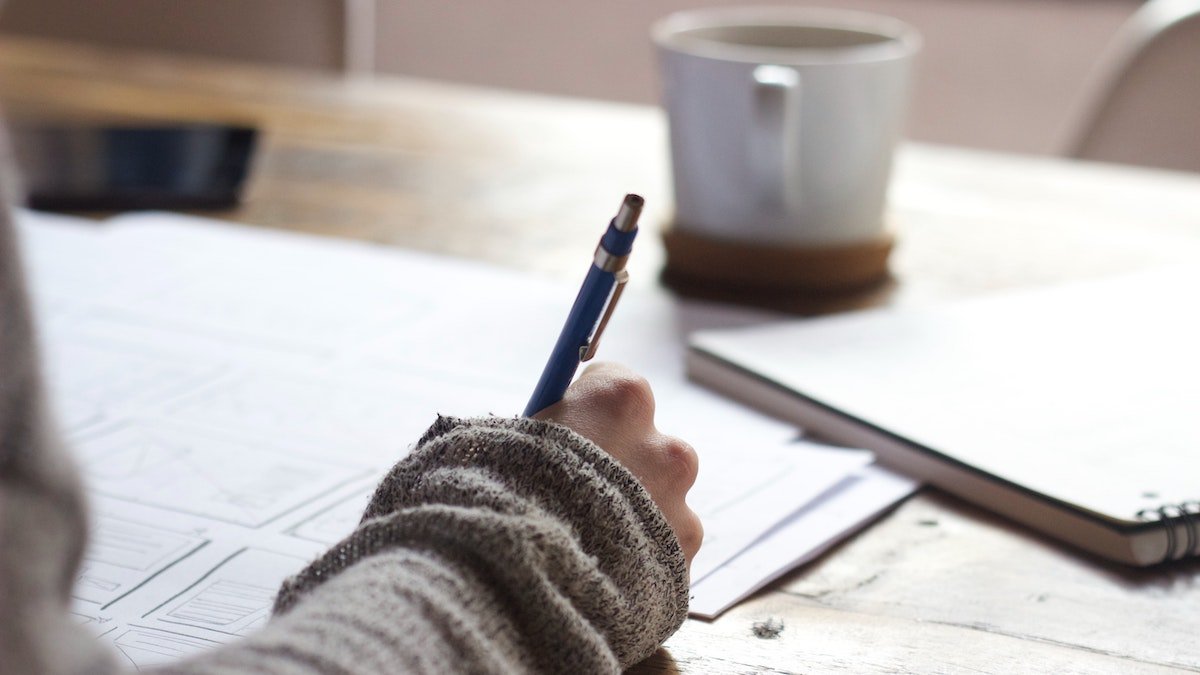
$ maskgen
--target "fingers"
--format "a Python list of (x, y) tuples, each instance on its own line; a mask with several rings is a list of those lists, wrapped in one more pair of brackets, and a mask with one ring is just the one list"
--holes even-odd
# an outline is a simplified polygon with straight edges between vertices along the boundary
[(620, 460), (624, 460), (623, 450), (635, 447), (653, 431), (654, 399), (648, 381), (625, 367), (615, 364), (602, 363), (591, 366), (569, 387), (562, 401), (537, 413), (533, 418), (554, 421), (569, 427), (606, 450)]
[(658, 434), (659, 440), (658, 445), (659, 463), (665, 480), (675, 489), (680, 490), (681, 495), (686, 493), (694, 484), (699, 472), (699, 458), (694, 448), (688, 443), (676, 437)]
[(611, 363), (598, 363), (587, 367), (568, 393), (592, 399), (598, 407), (627, 424), (633, 424), (640, 427), (652, 426), (655, 409), (655, 401), (648, 380), (622, 365)]
[(686, 503), (686, 495), (697, 479), (699, 471), (699, 457), (691, 445), (676, 437), (657, 434), (658, 440), (651, 445), (654, 449), (649, 453), (647, 475), (639, 475), (639, 479), (648, 489), (674, 531), (689, 564), (700, 548), (703, 538), (703, 526), (698, 516)]
[(679, 542), (689, 567), (701, 547), (704, 533), (702, 522), (695, 512), (685, 506), (682, 510), (676, 513), (668, 514), (664, 511), (664, 515), (671, 526)]
[(567, 391), (562, 401), (536, 414), (535, 418), (554, 421), (565, 425), (597, 444), (633, 473), (651, 495), (677, 536), (689, 563), (700, 547), (703, 536), (703, 528), (698, 517), (686, 504), (686, 494), (696, 481), (699, 470), (699, 459), (694, 447), (678, 438), (660, 433), (654, 426), (655, 400), (648, 381), (626, 367), (609, 363), (599, 363), (588, 367)]

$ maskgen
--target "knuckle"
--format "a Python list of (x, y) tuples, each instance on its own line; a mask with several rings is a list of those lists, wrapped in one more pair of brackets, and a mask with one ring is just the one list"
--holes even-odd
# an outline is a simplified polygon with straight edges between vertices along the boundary
[(662, 455), (672, 476), (685, 484), (689, 489), (694, 484), (699, 472), (699, 456), (693, 447), (688, 443), (676, 437), (667, 436), (663, 442)]
[(682, 522), (676, 532), (677, 537), (683, 550), (689, 557), (695, 554), (700, 548), (702, 544), (704, 535), (704, 530), (703, 525), (698, 516), (689, 509), (684, 517)]
[(645, 378), (632, 374), (622, 374), (607, 380), (597, 393), (601, 404), (622, 417), (644, 421), (652, 419), (655, 405), (653, 395), (648, 382)]

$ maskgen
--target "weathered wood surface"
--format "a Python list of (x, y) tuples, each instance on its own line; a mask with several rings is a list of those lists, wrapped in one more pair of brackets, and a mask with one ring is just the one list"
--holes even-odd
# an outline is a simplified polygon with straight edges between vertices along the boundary
[[(670, 194), (663, 119), (656, 109), (519, 95), (408, 80), (339, 80), (301, 72), (112, 52), (10, 39), (0, 45), (0, 97), (12, 118), (124, 118), (248, 122), (266, 131), (244, 206), (218, 216), (255, 225), (355, 238), (477, 259), (573, 280), (622, 193), (638, 190), (648, 198), (647, 235), (670, 218)], [(940, 493), (926, 490), (849, 542), (713, 622), (690, 621), (657, 655), (634, 670), (647, 673), (845, 672), (1200, 672), (1200, 561), (1165, 569), (1131, 570), (1092, 560)], [(908, 146), (900, 154), (888, 218), (900, 241), (893, 258), (894, 284), (864, 295), (792, 306), (799, 310), (925, 302), (1200, 260), (1200, 176), (978, 153), (948, 148)], [(655, 288), (663, 253), (654, 236), (644, 236), (631, 265), (635, 285)], [(775, 639), (754, 638), (752, 626), (771, 618), (785, 625)]]

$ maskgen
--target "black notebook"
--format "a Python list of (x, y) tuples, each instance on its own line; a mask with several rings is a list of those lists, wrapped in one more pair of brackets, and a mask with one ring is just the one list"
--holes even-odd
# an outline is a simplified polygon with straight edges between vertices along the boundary
[(688, 367), (690, 378), (802, 426), (806, 431), (840, 443), (874, 450), (882, 463), (1105, 558), (1140, 566), (1200, 555), (1200, 271), (1170, 270), (1009, 294), (926, 308), (877, 310), (821, 319), (798, 320), (750, 328), (696, 333), (691, 340)]

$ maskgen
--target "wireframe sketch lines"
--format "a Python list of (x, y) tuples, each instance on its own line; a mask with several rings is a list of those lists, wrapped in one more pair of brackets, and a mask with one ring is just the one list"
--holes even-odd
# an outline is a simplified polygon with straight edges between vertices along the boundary
[(259, 527), (322, 494), (366, 473), (358, 467), (298, 456), (256, 443), (246, 443), (205, 435), (193, 429), (145, 424), (126, 424), (107, 429), (77, 442), (76, 451), (81, 456), (87, 487), (103, 495), (249, 527)]
[(116, 637), (114, 644), (118, 652), (133, 666), (138, 670), (157, 665), (175, 662), (187, 656), (217, 647), (220, 642), (164, 631), (139, 627), (132, 627)]
[(166, 613), (166, 617), (195, 626), (219, 630), (228, 628), (238, 633), (267, 617), (276, 590), (257, 585), (227, 580), (217, 580), (205, 587), (193, 597)]
[(213, 364), (189, 363), (181, 359), (135, 352), (137, 346), (110, 344), (102, 348), (94, 343), (84, 343), (51, 334), (47, 340), (46, 359), (49, 386), (52, 397), (57, 398), (65, 394), (104, 407), (131, 405), (149, 401), (167, 394), (185, 390), (211, 376), (217, 370)]
[(76, 600), (104, 605), (129, 592), (161, 570), (185, 557), (207, 542), (206, 538), (174, 532), (150, 525), (113, 517), (103, 512), (95, 516), (87, 550), (80, 568), (72, 594)]
[(275, 596), (284, 578), (300, 569), (306, 561), (298, 557), (257, 549), (242, 549), (218, 565), (181, 593), (150, 613), (148, 617), (158, 622), (202, 629), (228, 635), (244, 635), (259, 627), (269, 618)]
[(418, 438), (434, 419), (434, 414), (418, 392), (398, 387), (383, 387), (332, 379), (327, 376), (272, 373), (268, 371), (237, 372), (173, 403), (165, 412), (171, 418), (248, 433), (265, 439), (286, 435), (320, 448), (334, 447), (361, 457), (394, 462), (404, 454), (409, 443)]
[(321, 544), (332, 545), (340, 541), (354, 531), (360, 522), (373, 493), (373, 489), (368, 489), (347, 498), (305, 519), (287, 531), (292, 536)]

